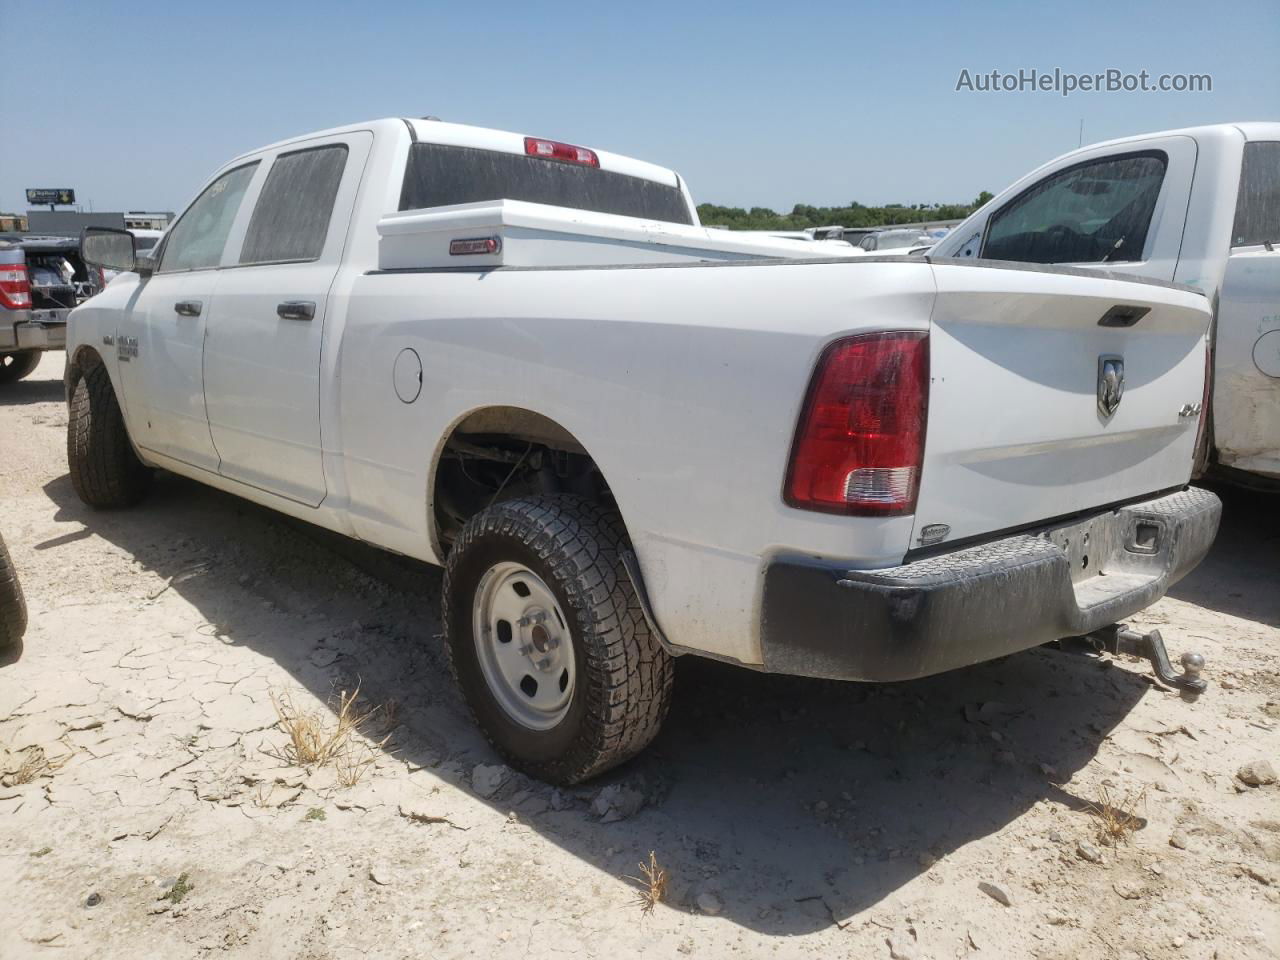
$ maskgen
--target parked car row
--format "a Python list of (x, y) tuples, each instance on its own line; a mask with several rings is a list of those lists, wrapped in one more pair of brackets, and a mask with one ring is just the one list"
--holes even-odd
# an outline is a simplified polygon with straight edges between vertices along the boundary
[[(1188, 485), (1204, 427), (1210, 326), (1227, 322), (1219, 301), (1180, 275), (1116, 269), (1180, 256), (1161, 245), (1192, 172), (1180, 165), (1182, 132), (1129, 151), (1164, 161), (1057, 181), (1049, 170), (975, 213), (944, 256), (850, 255), (849, 244), (703, 229), (685, 183), (673, 170), (578, 145), (431, 120), (387, 119), (314, 133), (249, 152), (221, 167), (148, 256), (126, 231), (86, 230), (83, 256), (122, 275), (74, 311), (68, 340), (69, 468), (79, 497), (99, 509), (139, 504), (158, 466), (356, 538), (446, 567), (443, 602), (448, 660), (479, 725), (514, 765), (550, 781), (578, 782), (635, 755), (655, 736), (671, 700), (673, 659), (693, 653), (774, 672), (867, 681), (921, 677), (1073, 635), (1118, 644), (1132, 638), (1116, 624), (1154, 601), (1206, 555), (1221, 513), (1216, 496)], [(1259, 126), (1199, 161), (1232, 211), (1245, 143), (1280, 136)], [(1157, 665), (1168, 663), (1158, 637), (1137, 638)], [(1268, 238), (1230, 251), (1274, 255)], [(1177, 682), (1201, 688), (1195, 657)]]
[(896, 254), (918, 254), (932, 245), (939, 239), (918, 228), (849, 228), (837, 225), (798, 230), (756, 231), (740, 231), (736, 234), (787, 239), (805, 242), (844, 244), (835, 251), (847, 255), (859, 253)]

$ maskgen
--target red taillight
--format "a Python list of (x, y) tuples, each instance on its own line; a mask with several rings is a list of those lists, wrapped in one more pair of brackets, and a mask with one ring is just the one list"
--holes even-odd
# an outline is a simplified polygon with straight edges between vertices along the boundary
[(25, 309), (31, 307), (30, 285), (26, 263), (0, 263), (0, 305), (10, 309)]
[(918, 490), (925, 437), (929, 371), (927, 334), (921, 332), (896, 332), (855, 336), (832, 343), (822, 355), (810, 385), (794, 441), (784, 493), (785, 502), (794, 507), (843, 514), (884, 516), (913, 513)]
[(525, 137), (525, 149), (527, 155), (593, 167), (599, 167), (599, 160), (595, 152), (589, 149), (565, 143), (530, 137)]

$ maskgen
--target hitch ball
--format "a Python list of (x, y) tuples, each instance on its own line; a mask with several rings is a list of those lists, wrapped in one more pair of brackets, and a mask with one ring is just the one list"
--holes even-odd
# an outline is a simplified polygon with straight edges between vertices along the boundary
[(1183, 668), (1184, 674), (1188, 679), (1198, 679), (1205, 665), (1205, 658), (1201, 654), (1193, 652), (1187, 652), (1182, 654), (1181, 659), (1181, 664)]

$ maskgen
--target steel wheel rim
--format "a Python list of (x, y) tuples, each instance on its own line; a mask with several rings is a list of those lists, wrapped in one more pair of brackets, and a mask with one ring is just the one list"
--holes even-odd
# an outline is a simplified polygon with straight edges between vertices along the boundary
[(491, 694), (505, 713), (518, 724), (532, 730), (547, 730), (557, 725), (568, 712), (575, 686), (575, 662), (568, 620), (547, 583), (521, 563), (506, 561), (491, 566), (479, 580), (473, 605), (473, 635), (480, 668)]

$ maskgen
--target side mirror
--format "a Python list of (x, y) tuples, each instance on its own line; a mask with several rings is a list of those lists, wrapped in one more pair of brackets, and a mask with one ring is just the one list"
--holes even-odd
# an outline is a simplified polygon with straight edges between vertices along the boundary
[(92, 226), (81, 229), (80, 248), (81, 258), (89, 264), (103, 268), (120, 272), (131, 272), (136, 270), (139, 265), (136, 250), (136, 239), (128, 230)]

